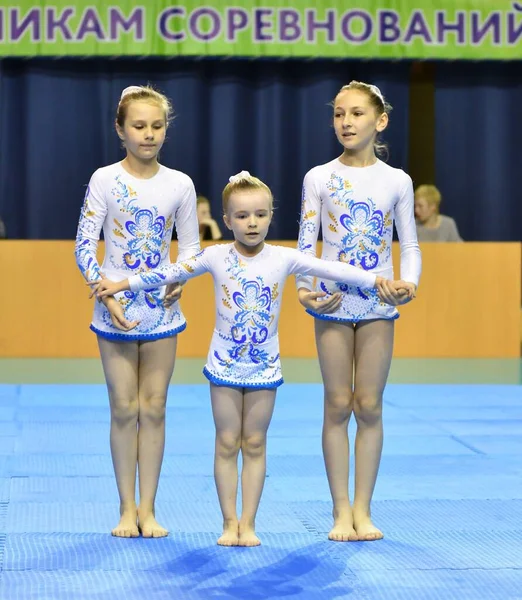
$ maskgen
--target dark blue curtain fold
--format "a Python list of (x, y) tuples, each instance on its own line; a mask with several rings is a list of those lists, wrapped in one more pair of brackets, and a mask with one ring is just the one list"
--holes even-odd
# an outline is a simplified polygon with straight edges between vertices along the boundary
[(276, 215), (270, 234), (271, 239), (293, 239), (297, 237), (302, 179), (307, 170), (340, 154), (331, 125), (331, 101), (341, 86), (353, 79), (377, 84), (395, 108), (385, 138), (390, 144), (390, 164), (407, 169), (409, 67), (407, 63), (335, 61), (218, 60), (44, 59), (5, 59), (0, 62), (0, 213), (5, 221), (9, 238), (52, 239), (74, 238), (85, 186), (95, 168), (120, 160), (124, 156), (113, 126), (115, 109), (122, 89), (128, 85), (153, 83), (172, 99), (176, 115), (161, 155), (161, 163), (185, 172), (193, 178), (198, 193), (209, 196), (215, 216), (221, 214), (221, 191), (231, 175), (245, 168), (260, 177), (272, 188), (276, 201)]
[(508, 63), (490, 62), (468, 63), (443, 63), (436, 66), (436, 182), (443, 196), (442, 212), (454, 217), (465, 240), (478, 241), (522, 241), (522, 164), (521, 155), (522, 133), (522, 61)]

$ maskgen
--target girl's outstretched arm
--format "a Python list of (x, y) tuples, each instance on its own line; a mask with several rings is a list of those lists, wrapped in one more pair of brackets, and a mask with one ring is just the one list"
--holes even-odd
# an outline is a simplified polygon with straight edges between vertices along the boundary
[(210, 271), (210, 259), (213, 252), (213, 247), (209, 247), (192, 257), (181, 262), (173, 263), (152, 271), (143, 272), (118, 282), (112, 281), (103, 277), (103, 273), (101, 280), (88, 282), (92, 289), (92, 295), (99, 297), (109, 296), (124, 291), (129, 290), (136, 292), (141, 290), (157, 288), (169, 284), (187, 280)]

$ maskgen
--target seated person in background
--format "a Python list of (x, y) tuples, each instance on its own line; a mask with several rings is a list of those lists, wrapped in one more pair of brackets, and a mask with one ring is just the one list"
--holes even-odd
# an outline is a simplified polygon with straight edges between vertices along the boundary
[(6, 227), (0, 216), (0, 239), (4, 239), (7, 237), (6, 232)]
[(199, 227), (200, 241), (215, 240), (213, 241), (222, 240), (222, 235), (219, 227), (216, 221), (211, 217), (211, 209), (209, 200), (203, 196), (197, 196), (197, 216)]
[(441, 195), (438, 189), (433, 185), (422, 185), (416, 188), (414, 196), (415, 215), (416, 219), (418, 241), (462, 242), (463, 241), (459, 234), (456, 223), (453, 218), (439, 214), (441, 198)]

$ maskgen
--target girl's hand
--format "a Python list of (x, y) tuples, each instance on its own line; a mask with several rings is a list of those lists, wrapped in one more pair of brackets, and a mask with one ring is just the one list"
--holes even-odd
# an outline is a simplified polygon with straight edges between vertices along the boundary
[(401, 280), (393, 281), (396, 291), (401, 294), (401, 300), (398, 304), (405, 304), (409, 302), (416, 297), (417, 287), (415, 284)]
[(102, 278), (98, 280), (94, 281), (90, 281), (86, 283), (91, 287), (91, 293), (89, 297), (91, 298), (94, 296), (100, 298), (108, 296), (113, 296), (117, 293), (128, 289), (127, 280), (116, 282), (105, 278), (105, 276), (101, 273)]
[(179, 300), (182, 294), (183, 286), (179, 283), (172, 283), (167, 286), (165, 296), (163, 300), (163, 303), (166, 308), (169, 308), (174, 303)]
[(384, 302), (392, 306), (402, 305), (408, 302), (415, 297), (416, 287), (414, 284), (400, 280), (394, 281), (385, 279), (381, 277), (377, 277), (376, 282), (376, 286), (379, 298)]
[(300, 288), (298, 291), (299, 302), (307, 309), (319, 314), (327, 314), (332, 313), (339, 309), (341, 304), (342, 296), (341, 292), (337, 292), (332, 295), (326, 300), (320, 301), (319, 298), (323, 298), (327, 296), (327, 294), (323, 292), (313, 292), (305, 288)]
[(102, 300), (108, 310), (110, 314), (113, 325), (118, 329), (125, 331), (129, 331), (136, 327), (139, 323), (139, 321), (135, 321), (131, 322), (125, 318), (123, 309), (119, 302), (113, 297), (109, 297)]

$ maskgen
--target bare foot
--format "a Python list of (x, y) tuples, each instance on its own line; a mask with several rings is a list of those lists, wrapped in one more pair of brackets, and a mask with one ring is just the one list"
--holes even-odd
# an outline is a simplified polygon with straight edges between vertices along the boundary
[(111, 534), (116, 537), (123, 537), (125, 538), (138, 537), (139, 533), (137, 523), (137, 513), (136, 508), (122, 511), (119, 524), (111, 532)]
[(235, 521), (227, 522), (225, 520), (223, 527), (223, 532), (219, 539), (217, 540), (217, 544), (223, 546), (237, 546), (239, 543), (239, 525), (237, 520), (233, 520)]
[(354, 528), (357, 533), (358, 539), (360, 541), (374, 541), (382, 539), (384, 537), (383, 532), (373, 525), (370, 514), (363, 511), (359, 512), (355, 511), (353, 513), (353, 518)]
[(328, 538), (330, 540), (340, 542), (349, 542), (358, 541), (358, 536), (354, 528), (352, 512), (350, 508), (348, 511), (333, 511), (334, 523), (333, 527), (329, 533)]
[(154, 513), (149, 511), (145, 512), (138, 509), (138, 526), (141, 533), (144, 538), (159, 538), (168, 536), (168, 530), (159, 525), (155, 518)]
[(239, 527), (239, 538), (238, 545), (244, 547), (252, 547), (261, 545), (261, 542), (255, 533), (254, 525), (242, 525), (240, 522)]

